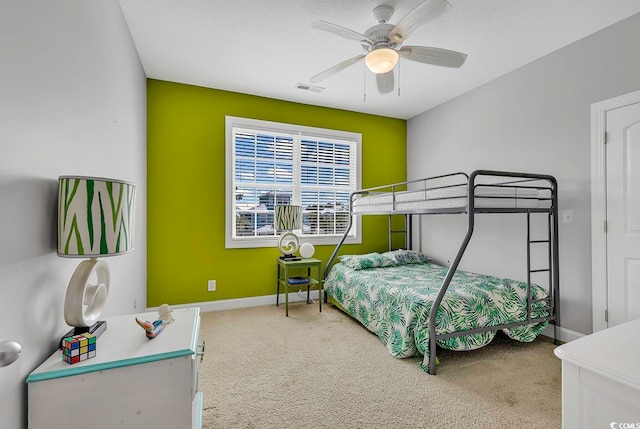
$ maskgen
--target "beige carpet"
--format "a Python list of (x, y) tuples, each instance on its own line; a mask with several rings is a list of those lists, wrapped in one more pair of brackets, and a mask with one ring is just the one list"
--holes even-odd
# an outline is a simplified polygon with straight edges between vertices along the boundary
[(206, 342), (206, 356), (200, 367), (200, 389), (204, 395), (203, 427), (208, 429), (359, 428), (561, 428), (561, 364), (553, 354), (554, 344), (540, 339), (528, 344), (517, 343), (501, 335), (485, 348), (470, 352), (442, 352), (437, 376), (430, 376), (417, 366), (420, 358), (400, 359), (392, 358), (376, 336), (331, 305), (326, 305), (319, 314), (317, 305), (298, 304), (290, 305), (289, 318), (285, 318), (283, 306), (272, 306), (207, 313), (202, 313), (201, 336)]

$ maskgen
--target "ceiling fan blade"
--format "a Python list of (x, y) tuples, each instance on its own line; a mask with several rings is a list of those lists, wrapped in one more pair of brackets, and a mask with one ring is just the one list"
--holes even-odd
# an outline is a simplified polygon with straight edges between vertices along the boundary
[(373, 40), (366, 36), (355, 31), (342, 26), (324, 21), (317, 21), (311, 24), (312, 28), (316, 29), (330, 32), (344, 38), (351, 40), (355, 40), (366, 43), (370, 45), (373, 45)]
[(468, 56), (467, 54), (439, 48), (420, 46), (404, 46), (397, 51), (402, 58), (432, 65), (454, 68), (458, 68), (462, 66)]
[(408, 36), (413, 29), (423, 24), (440, 16), (448, 10), (452, 6), (445, 0), (427, 0), (414, 8), (401, 19), (389, 33), (388, 37), (392, 43), (402, 43)]
[(393, 91), (395, 86), (394, 78), (394, 74), (393, 70), (389, 71), (390, 72), (376, 74), (376, 81), (379, 93), (381, 94), (385, 94), (389, 93)]
[(322, 72), (314, 76), (309, 80), (312, 82), (319, 82), (333, 75), (362, 60), (366, 55), (362, 54), (355, 57), (351, 58), (333, 66)]

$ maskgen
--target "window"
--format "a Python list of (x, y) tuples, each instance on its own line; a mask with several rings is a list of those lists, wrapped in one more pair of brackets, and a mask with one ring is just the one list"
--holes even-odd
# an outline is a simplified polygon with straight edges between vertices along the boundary
[[(302, 231), (297, 231), (302, 241), (318, 244), (336, 244), (349, 224), (349, 194), (360, 187), (360, 164), (361, 134), (226, 116), (226, 233), (225, 242), (227, 248), (275, 246), (281, 231), (274, 230), (274, 207), (278, 204), (296, 204), (302, 206)], [(360, 225), (355, 219), (346, 243), (360, 243)]]

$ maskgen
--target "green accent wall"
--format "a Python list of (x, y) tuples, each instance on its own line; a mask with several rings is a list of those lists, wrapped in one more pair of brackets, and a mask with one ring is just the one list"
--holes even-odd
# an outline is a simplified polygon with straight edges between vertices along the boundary
[[(278, 100), (169, 82), (149, 79), (147, 83), (148, 146), (147, 257), (147, 305), (152, 308), (163, 303), (180, 304), (270, 295), (276, 293), (277, 258), (280, 254), (276, 248), (225, 249), (225, 115), (362, 133), (362, 183), (364, 188), (406, 180), (406, 121), (402, 120)], [(368, 216), (363, 220), (363, 243), (359, 245), (344, 245), (342, 254), (387, 250), (387, 216)], [(335, 246), (316, 246), (315, 257), (327, 262)], [(217, 279), (217, 292), (207, 292), (208, 279)]]

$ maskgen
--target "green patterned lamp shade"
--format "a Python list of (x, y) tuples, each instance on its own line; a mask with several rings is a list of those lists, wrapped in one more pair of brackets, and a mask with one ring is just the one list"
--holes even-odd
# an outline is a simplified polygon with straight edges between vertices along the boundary
[(57, 254), (63, 257), (97, 257), (112, 256), (128, 252), (133, 249), (133, 234), (135, 185), (119, 180), (93, 177), (61, 176), (59, 180), (58, 211), (58, 237)]
[(286, 231), (301, 229), (302, 207), (298, 205), (275, 205), (275, 216), (276, 230), (288, 230)]

